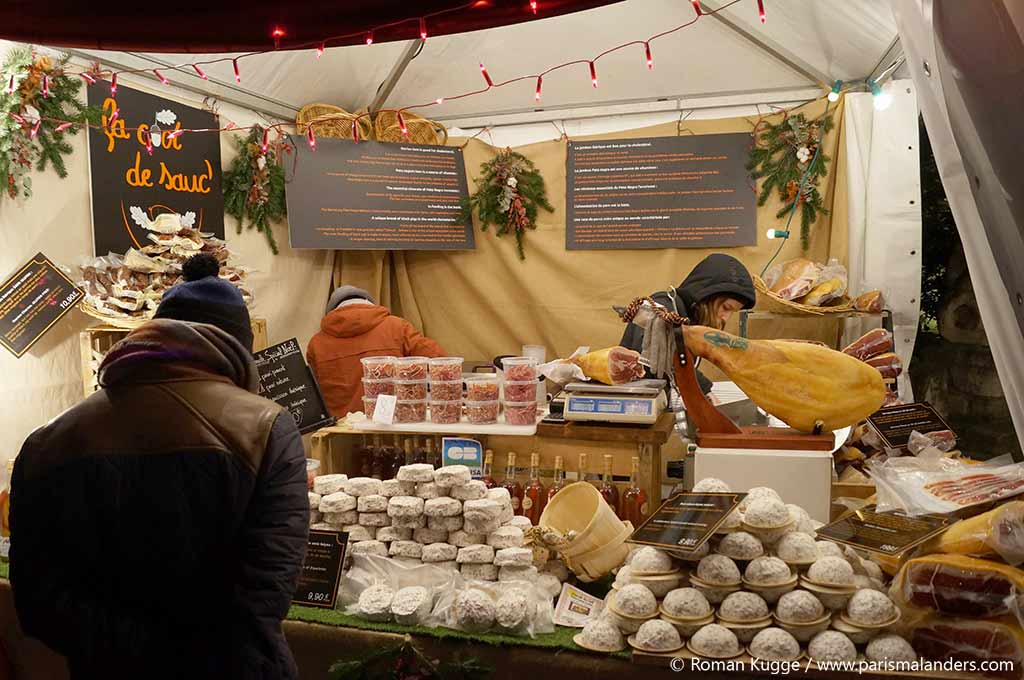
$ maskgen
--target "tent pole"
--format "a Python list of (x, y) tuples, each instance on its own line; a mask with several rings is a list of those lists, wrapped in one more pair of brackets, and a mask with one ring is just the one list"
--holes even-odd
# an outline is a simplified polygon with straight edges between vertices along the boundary
[(377, 111), (381, 109), (391, 94), (409, 65), (422, 48), (425, 41), (421, 39), (416, 39), (408, 42), (404, 50), (379, 88), (368, 108), (369, 111)]

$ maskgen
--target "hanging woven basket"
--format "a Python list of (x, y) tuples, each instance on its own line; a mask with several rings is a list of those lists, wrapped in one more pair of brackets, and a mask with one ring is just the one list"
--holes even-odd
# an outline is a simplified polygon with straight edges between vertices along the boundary
[(396, 111), (382, 111), (377, 114), (374, 124), (376, 140), (384, 142), (407, 142), (428, 145), (443, 145), (447, 142), (448, 136), (447, 128), (440, 123), (427, 119), (408, 111), (402, 112), (402, 117), (406, 125), (408, 135), (403, 135)]
[(315, 136), (322, 137), (352, 139), (352, 121), (358, 118), (357, 124), (360, 140), (370, 140), (375, 138), (373, 126), (369, 116), (360, 117), (341, 108), (333, 105), (321, 103), (313, 103), (303, 107), (296, 116), (296, 125), (300, 134), (305, 134), (308, 127), (311, 123)]

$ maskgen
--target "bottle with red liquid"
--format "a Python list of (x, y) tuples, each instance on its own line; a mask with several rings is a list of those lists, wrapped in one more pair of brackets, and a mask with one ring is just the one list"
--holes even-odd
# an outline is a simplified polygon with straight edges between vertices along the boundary
[(388, 459), (389, 465), (384, 479), (396, 479), (399, 468), (405, 464), (405, 455), (402, 444), (400, 440), (399, 435), (395, 434), (393, 438), (393, 444), (390, 450), (390, 455)]
[(554, 469), (552, 485), (548, 490), (546, 496), (546, 503), (550, 503), (551, 499), (564, 487), (567, 485), (565, 476), (563, 456), (556, 456), (554, 465)]
[(488, 489), (496, 488), (498, 485), (493, 476), (493, 462), (494, 454), (492, 450), (486, 450), (484, 460), (482, 472), (482, 480)]
[(426, 450), (422, 445), (419, 437), (415, 437), (414, 442), (413, 457), (410, 462), (418, 464), (427, 462)]
[(537, 526), (546, 502), (545, 488), (542, 483), (540, 477), (539, 453), (533, 452), (531, 456), (529, 479), (523, 493), (522, 507), (524, 516), (528, 517), (533, 525)]
[(442, 464), (440, 446), (435, 446), (435, 441), (433, 437), (428, 437), (426, 443), (426, 461), (424, 462), (431, 464), (436, 469), (440, 468)]
[(375, 437), (371, 463), (371, 467), (369, 476), (378, 479), (384, 479), (385, 467), (390, 468), (390, 464), (385, 462), (389, 458), (390, 454), (389, 447), (383, 443), (382, 435), (376, 435)]
[(374, 451), (379, 445), (380, 441), (380, 435), (374, 435), (372, 446), (370, 441), (366, 435), (363, 435), (361, 445), (359, 452), (360, 472), (361, 476), (368, 477), (372, 475), (372, 470)]
[(516, 480), (516, 453), (509, 451), (507, 459), (506, 474), (501, 486), (507, 490), (510, 496), (514, 514), (519, 515), (523, 515), (523, 496), (524, 492), (523, 488)]
[(631, 522), (635, 528), (639, 527), (646, 517), (648, 510), (646, 492), (639, 485), (639, 456), (633, 456), (631, 462), (631, 467), (629, 487), (622, 493), (619, 509), (619, 515), (620, 519)]
[(613, 510), (617, 511), (619, 503), (619, 496), (617, 488), (614, 483), (612, 470), (613, 468), (613, 456), (607, 453), (604, 457), (604, 470), (599, 488), (600, 494)]

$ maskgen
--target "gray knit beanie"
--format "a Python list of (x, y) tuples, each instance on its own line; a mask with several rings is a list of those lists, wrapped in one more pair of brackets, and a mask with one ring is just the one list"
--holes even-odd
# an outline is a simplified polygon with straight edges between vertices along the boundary
[(325, 310), (325, 314), (329, 313), (335, 309), (343, 302), (348, 299), (355, 298), (364, 299), (375, 305), (377, 301), (366, 291), (357, 287), (349, 285), (344, 285), (335, 289), (330, 297)]

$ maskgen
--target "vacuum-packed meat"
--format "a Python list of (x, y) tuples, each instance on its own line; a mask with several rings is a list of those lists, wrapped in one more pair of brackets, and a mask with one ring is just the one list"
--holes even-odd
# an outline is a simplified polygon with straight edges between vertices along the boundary
[(884, 329), (873, 329), (863, 335), (848, 346), (842, 350), (844, 353), (852, 356), (862, 361), (882, 353), (892, 352), (894, 347), (892, 334)]
[(932, 610), (946, 615), (979, 618), (989, 618), (1013, 614), (1019, 607), (1019, 598), (1024, 597), (1024, 572), (1008, 565), (958, 554), (932, 555), (910, 560), (903, 567), (894, 582), (891, 592), (895, 600), (903, 604)]
[(865, 363), (875, 368), (882, 374), (883, 378), (890, 379), (895, 379), (903, 372), (902, 362), (897, 354), (890, 352), (886, 352), (866, 359)]

